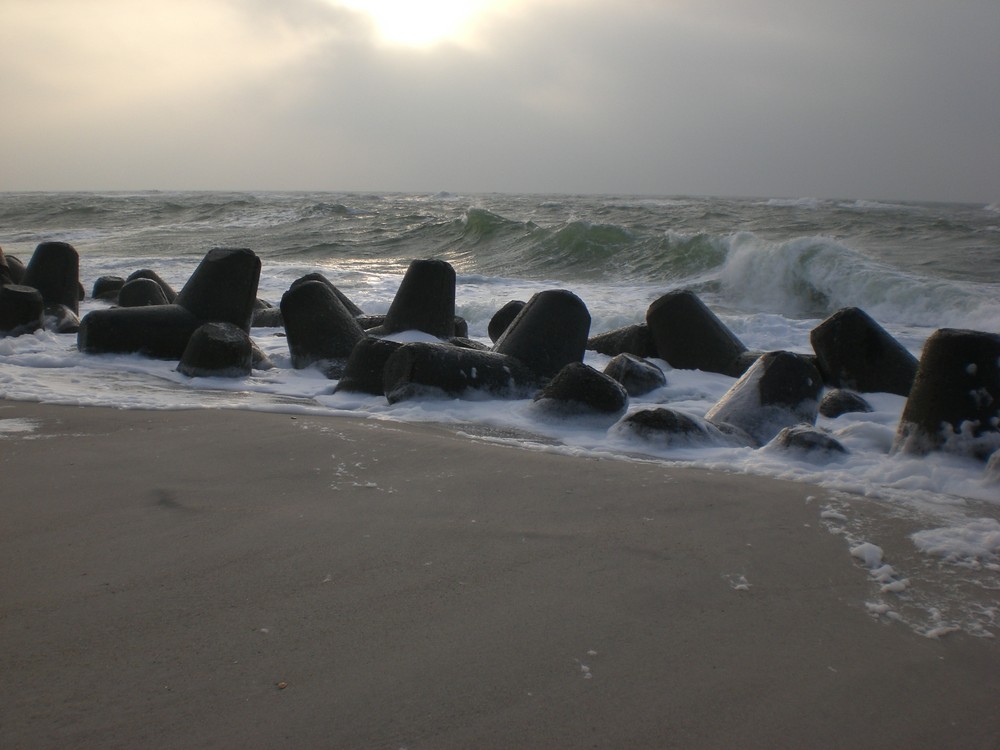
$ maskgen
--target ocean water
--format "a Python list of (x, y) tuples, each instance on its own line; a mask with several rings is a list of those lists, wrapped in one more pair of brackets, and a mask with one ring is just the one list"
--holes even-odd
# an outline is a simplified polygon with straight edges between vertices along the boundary
[[(458, 275), (457, 312), (468, 321), (471, 336), (487, 342), (487, 322), (505, 302), (551, 288), (567, 288), (585, 300), (592, 317), (591, 334), (642, 321), (648, 304), (672, 289), (692, 288), (751, 349), (810, 352), (809, 331), (845, 305), (864, 309), (917, 356), (926, 338), (940, 326), (1000, 332), (1000, 206), (838, 200), (620, 196), (309, 193), (138, 193), (17, 193), (0, 195), (0, 247), (26, 262), (41, 240), (68, 240), (81, 254), (81, 280), (88, 292), (96, 278), (150, 267), (178, 290), (211, 247), (248, 247), (261, 256), (263, 267), (258, 296), (275, 304), (292, 281), (308, 272), (321, 271), (368, 314), (385, 312), (411, 259), (440, 258), (452, 263)], [(1000, 508), (1000, 486), (976, 460), (941, 454), (919, 459), (889, 454), (904, 399), (890, 394), (866, 394), (875, 411), (819, 421), (851, 452), (839, 457), (792, 454), (765, 448), (667, 447), (622, 434), (607, 419), (555, 418), (522, 401), (424, 399), (389, 405), (383, 398), (332, 393), (334, 383), (314, 370), (293, 370), (281, 329), (253, 329), (253, 338), (278, 366), (245, 379), (189, 378), (175, 372), (176, 364), (135, 356), (79, 354), (75, 336), (45, 332), (0, 340), (0, 398), (151, 409), (228, 408), (355, 415), (362, 418), (449, 423), (473, 439), (513, 442), (537, 449), (688, 464), (815, 483), (833, 492), (857, 493), (928, 518), (927, 529), (964, 530), (974, 558), (991, 566), (1000, 552), (1000, 523), (982, 518), (982, 507)], [(719, 374), (674, 370), (662, 361), (668, 385), (630, 403), (630, 410), (661, 404), (702, 416), (735, 381)], [(608, 358), (589, 352), (586, 362), (602, 369)], [(88, 299), (81, 304), (81, 314), (107, 305)], [(12, 425), (0, 438), (14, 439), (24, 425)]]

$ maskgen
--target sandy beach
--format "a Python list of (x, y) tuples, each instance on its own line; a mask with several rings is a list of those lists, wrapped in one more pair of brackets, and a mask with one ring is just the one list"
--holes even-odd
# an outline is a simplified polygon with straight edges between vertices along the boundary
[[(640, 462), (580, 457), (494, 444), (441, 428), (343, 418), (228, 411), (130, 411), (0, 401), (0, 420), (23, 420), (24, 432), (0, 433), (0, 748), (869, 748), (1000, 748), (1000, 643), (959, 631), (934, 639), (868, 611), (880, 588), (820, 517), (829, 493), (808, 485)], [(878, 543), (901, 570), (925, 568), (901, 524), (887, 522)], [(879, 515), (864, 499), (838, 499), (854, 513)]]

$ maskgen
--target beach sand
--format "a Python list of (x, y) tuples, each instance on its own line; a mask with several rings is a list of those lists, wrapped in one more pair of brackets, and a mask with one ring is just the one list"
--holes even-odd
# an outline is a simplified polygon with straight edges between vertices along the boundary
[[(1000, 748), (1000, 644), (960, 632), (938, 639), (923, 637), (905, 623), (876, 619), (866, 609), (879, 587), (820, 517), (827, 492), (808, 485), (650, 463), (580, 457), (493, 444), (441, 428), (346, 418), (226, 411), (130, 411), (0, 402), (0, 419), (30, 420), (33, 430), (0, 436), (0, 748), (30, 748), (989, 748)], [(902, 525), (878, 540), (896, 566), (921, 565)], [(849, 511), (867, 512), (860, 497)]]

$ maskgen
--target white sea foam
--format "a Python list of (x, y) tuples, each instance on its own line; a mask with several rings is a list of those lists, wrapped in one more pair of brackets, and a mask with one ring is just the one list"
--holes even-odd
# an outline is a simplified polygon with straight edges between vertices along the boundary
[(37, 429), (37, 423), (32, 420), (12, 418), (4, 418), (0, 415), (0, 439), (14, 435), (30, 433)]
[(883, 550), (879, 547), (869, 542), (864, 542), (850, 549), (851, 556), (859, 559), (865, 566), (873, 571), (873, 576), (876, 569), (881, 570), (882, 566)]
[(890, 203), (868, 200), (856, 200), (837, 204), (841, 207), (863, 212), (876, 211), (911, 211), (916, 212), (924, 210), (919, 206), (908, 204)]
[[(176, 371), (176, 362), (153, 360), (137, 355), (86, 355), (76, 351), (75, 336), (43, 332), (0, 340), (0, 396), (15, 400), (152, 409), (221, 408), (303, 411), (405, 421), (471, 425), (537, 437), (531, 444), (622, 456), (641, 455), (659, 460), (692, 462), (706, 467), (774, 476), (902, 502), (953, 503), (958, 497), (1000, 502), (994, 485), (986, 481), (983, 463), (942, 453), (920, 458), (889, 454), (904, 399), (890, 394), (865, 394), (874, 411), (819, 419), (818, 425), (836, 437), (850, 452), (845, 456), (830, 456), (823, 459), (781, 451), (733, 447), (729, 444), (689, 445), (658, 444), (612, 428), (609, 420), (565, 419), (533, 409), (531, 400), (426, 398), (389, 405), (383, 397), (333, 392), (334, 384), (315, 369), (293, 370), (282, 329), (253, 329), (255, 342), (278, 366), (272, 370), (256, 371), (248, 378), (189, 378)], [(671, 369), (663, 360), (654, 360), (666, 373), (667, 385), (630, 402), (629, 413), (661, 404), (697, 416), (704, 415), (736, 381), (721, 374)], [(602, 370), (610, 358), (590, 351), (585, 361)], [(484, 318), (471, 325), (480, 341)], [(807, 331), (796, 331), (801, 346), (807, 343)], [(775, 331), (760, 334), (761, 341), (770, 341)], [(764, 328), (784, 326), (766, 318)], [(83, 311), (103, 304), (87, 301)]]
[(805, 197), (799, 198), (771, 198), (764, 202), (764, 205), (771, 207), (786, 207), (795, 208), (814, 209), (819, 207), (825, 202), (821, 199)]
[(1000, 521), (993, 518), (977, 518), (958, 525), (924, 530), (914, 533), (911, 537), (916, 547), (922, 551), (952, 561), (961, 561), (969, 563), (995, 563), (1000, 557)]

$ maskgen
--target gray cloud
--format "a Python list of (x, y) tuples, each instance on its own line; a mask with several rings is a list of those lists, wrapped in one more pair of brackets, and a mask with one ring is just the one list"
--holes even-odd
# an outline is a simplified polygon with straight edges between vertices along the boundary
[[(0, 179), (2, 189), (229, 188), (679, 193), (995, 201), (1000, 195), (1000, 46), (1000, 8), (993, 0), (844, 2), (702, 0), (673, 2), (540, 0), (492, 18), (478, 33), (479, 46), (443, 45), (420, 51), (380, 44), (364, 17), (320, 0), (182, 2), (164, 5), (150, 28), (121, 0), (69, 3), (58, 0), (16, 0), (0, 14), (0, 69), (12, 82), (6, 136), (0, 155), (10, 167)], [(89, 10), (76, 27), (40, 20), (40, 7), (68, 12), (85, 5)]]

